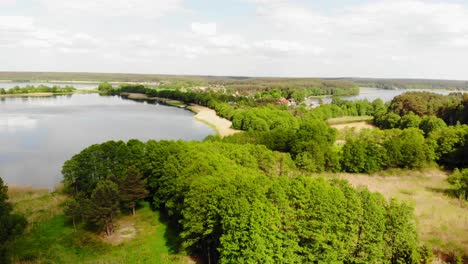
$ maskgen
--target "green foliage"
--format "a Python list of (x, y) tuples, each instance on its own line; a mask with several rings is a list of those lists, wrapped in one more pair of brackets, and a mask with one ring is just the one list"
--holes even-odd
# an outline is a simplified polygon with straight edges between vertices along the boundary
[(401, 117), (393, 112), (385, 113), (380, 112), (379, 114), (374, 117), (374, 124), (379, 127), (382, 128), (387, 129), (398, 128), (400, 124)]
[(386, 230), (384, 238), (386, 244), (384, 250), (385, 258), (390, 260), (390, 263), (412, 263), (416, 264), (419, 263), (419, 259), (418, 240), (415, 228), (413, 210), (408, 205), (399, 203), (392, 199), (386, 208), (387, 213), (386, 222)]
[(398, 135), (384, 142), (383, 144), (387, 151), (387, 166), (395, 168), (420, 168), (431, 161), (432, 151), (430, 145), (426, 144), (422, 131), (414, 128), (410, 128), (401, 131)]
[(76, 89), (75, 87), (69, 86), (62, 87), (56, 86), (49, 87), (44, 85), (34, 86), (26, 85), (28, 86), (22, 87), (16, 86), (7, 90), (4, 89), (0, 90), (0, 94), (18, 94), (39, 93), (52, 93), (56, 94), (71, 93), (77, 90)]
[(344, 171), (351, 172), (361, 172), (370, 173), (389, 168), (421, 168), (435, 160), (434, 144), (432, 140), (424, 138), (422, 131), (416, 128), (410, 128), (402, 130), (397, 129), (380, 131), (378, 130), (364, 130), (357, 134), (347, 137), (346, 142), (343, 147), (341, 153), (341, 166)]
[(351, 172), (363, 172), (370, 173), (378, 171), (384, 168), (385, 166), (386, 151), (384, 147), (370, 140), (363, 137), (356, 138), (348, 138), (345, 144), (342, 149), (341, 167), (344, 171)]
[(109, 94), (113, 92), (113, 88), (112, 84), (108, 83), (109, 82), (105, 82), (100, 84), (99, 83), (98, 90), (99, 92), (103, 94)]
[(442, 119), (435, 116), (424, 116), (421, 120), (419, 127), (425, 134), (427, 136), (432, 132), (442, 128), (444, 128), (447, 126), (445, 122)]
[(421, 118), (413, 113), (414, 112), (409, 112), (409, 113), (403, 116), (400, 120), (400, 122), (399, 127), (403, 129), (408, 128), (419, 128), (421, 122)]
[(446, 166), (450, 168), (461, 168), (468, 167), (468, 161), (466, 158), (468, 155), (468, 126), (465, 125), (456, 126), (452, 126), (440, 128), (436, 130), (429, 134), (429, 139), (434, 146), (435, 151), (435, 157), (439, 164)]
[(8, 263), (10, 262), (8, 249), (10, 242), (23, 232), (26, 227), (27, 223), (25, 217), (18, 214), (12, 213), (13, 207), (8, 201), (8, 188), (3, 182), (2, 178), (0, 178), (0, 263)]
[(457, 169), (455, 169), (453, 173), (447, 178), (448, 182), (452, 185), (455, 190), (456, 194), (461, 198), (467, 200), (468, 200), (468, 169), (462, 169), (461, 171)]
[(468, 112), (467, 108), (468, 104), (468, 95), (460, 93), (453, 93), (449, 95), (443, 95), (427, 92), (409, 92), (395, 97), (392, 101), (389, 107), (390, 111), (401, 116), (407, 115), (408, 113), (412, 112), (419, 116), (426, 116), (424, 115), (436, 116), (444, 120), (448, 125), (454, 125), (458, 122), (466, 124), (468, 121)]
[(336, 137), (336, 130), (329, 127), (324, 121), (318, 120), (309, 120), (307, 121), (303, 121), (291, 141), (291, 153), (299, 167), (312, 172), (320, 172), (334, 167), (334, 158), (328, 155), (333, 154), (332, 147)]
[(111, 181), (107, 180), (103, 180), (98, 183), (91, 196), (91, 206), (89, 214), (89, 220), (94, 224), (101, 230), (105, 230), (107, 235), (111, 235), (114, 230), (114, 220), (118, 211), (119, 207), (119, 194), (117, 185)]
[(135, 208), (138, 201), (143, 199), (147, 197), (148, 193), (146, 189), (146, 181), (143, 177), (143, 175), (135, 166), (130, 166), (127, 170), (127, 176), (122, 182), (119, 189), (120, 193), (120, 199), (125, 207), (132, 210), (132, 214), (135, 215)]
[[(144, 176), (153, 206), (163, 211), (179, 232), (182, 249), (211, 261), (222, 263), (304, 263), (312, 262), (329, 263), (351, 263), (390, 262), (392, 258), (400, 259), (412, 254), (413, 237), (405, 235), (398, 227), (413, 233), (415, 228), (409, 223), (411, 211), (407, 210), (408, 217), (394, 225), (395, 218), (390, 220), (386, 208), (390, 206), (379, 196), (364, 190), (356, 190), (344, 181), (327, 181), (321, 178), (292, 177), (290, 173), (294, 166), (288, 154), (274, 152), (261, 145), (237, 144), (216, 141), (210, 142), (150, 141), (145, 144), (135, 141), (124, 143), (110, 141), (85, 150), (66, 162), (68, 174), (76, 177), (66, 177), (65, 183), (68, 189), (83, 194), (92, 189), (90, 219), (101, 227), (112, 228), (112, 220), (118, 208), (118, 202), (124, 200), (122, 186), (130, 186), (129, 176), (141, 180), (141, 175), (135, 170), (140, 170)], [(308, 155), (309, 162), (303, 167), (321, 171), (337, 161), (330, 156), (338, 156), (333, 146), (336, 132), (319, 119), (303, 122), (293, 138), (291, 145), (298, 155)], [(98, 175), (121, 175), (121, 169), (128, 177), (101, 177), (96, 180), (85, 172), (91, 171)], [(139, 167), (135, 169), (124, 164), (126, 160), (139, 160)], [(120, 160), (124, 165), (120, 169), (109, 167), (105, 164), (116, 164)], [(104, 169), (91, 170), (87, 166), (96, 167), (99, 162)], [(333, 155), (327, 152), (319, 152), (322, 147), (329, 148)], [(115, 182), (121, 184), (120, 197)], [(394, 247), (384, 254), (384, 248)], [(70, 168), (83, 171), (70, 172)], [(95, 158), (91, 163), (86, 159)]]

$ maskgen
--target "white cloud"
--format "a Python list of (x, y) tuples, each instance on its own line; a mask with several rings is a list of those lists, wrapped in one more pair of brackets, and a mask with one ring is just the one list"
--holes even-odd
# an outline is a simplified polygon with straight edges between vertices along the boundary
[(0, 5), (12, 5), (12, 4), (16, 3), (16, 0), (0, 0)]
[(303, 45), (297, 42), (280, 40), (267, 40), (263, 41), (255, 42), (254, 45), (257, 48), (266, 51), (270, 51), (284, 53), (304, 53), (306, 49)]
[(195, 22), (191, 24), (191, 29), (193, 33), (200, 35), (209, 36), (216, 35), (217, 31), (217, 24), (215, 23), (201, 23)]
[(134, 0), (130, 1), (126, 0), (40, 0), (48, 9), (61, 14), (65, 13), (69, 15), (82, 16), (86, 15), (99, 16), (124, 17), (137, 17), (141, 16), (148, 17), (159, 17), (171, 13), (182, 10), (182, 4), (183, 0)]
[[(298, 0), (239, 0), (239, 4), (253, 4), (257, 11), (253, 13), (237, 10), (224, 14), (222, 10), (187, 10), (186, 0), (35, 0), (39, 5), (27, 12), (32, 16), (0, 16), (0, 56), (3, 62), (0, 70), (31, 70), (23, 65), (39, 70), (101, 71), (209, 74), (229, 74), (275, 76), (341, 76), (467, 78), (466, 69), (468, 58), (468, 6), (461, 1), (391, 0), (362, 1), (358, 4), (348, 4), (324, 10), (310, 1)], [(227, 17), (207, 23), (200, 23), (215, 17)]]
[(29, 31), (33, 29), (34, 29), (34, 19), (30, 17), (20, 16), (0, 16), (0, 30), (5, 31)]
[(250, 48), (246, 41), (242, 36), (234, 34), (222, 34), (220, 35), (208, 38), (208, 45), (209, 45), (216, 48), (225, 48), (236, 49), (234, 48), (242, 49), (246, 49)]

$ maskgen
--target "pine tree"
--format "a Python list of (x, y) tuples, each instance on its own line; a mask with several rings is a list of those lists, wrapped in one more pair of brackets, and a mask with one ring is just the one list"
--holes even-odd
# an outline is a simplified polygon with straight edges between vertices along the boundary
[(142, 173), (138, 169), (132, 166), (127, 169), (127, 176), (121, 184), (120, 191), (121, 201), (125, 207), (131, 209), (134, 216), (135, 214), (135, 208), (138, 200), (140, 200), (144, 198), (148, 195), (148, 191), (145, 189), (146, 181), (143, 177)]
[(98, 183), (92, 194), (91, 198), (92, 204), (90, 212), (89, 219), (92, 223), (96, 224), (99, 228), (103, 228), (106, 232), (107, 235), (111, 235), (114, 230), (113, 221), (115, 216), (118, 211), (119, 207), (119, 196), (118, 189), (117, 185), (113, 182), (108, 180), (103, 181)]

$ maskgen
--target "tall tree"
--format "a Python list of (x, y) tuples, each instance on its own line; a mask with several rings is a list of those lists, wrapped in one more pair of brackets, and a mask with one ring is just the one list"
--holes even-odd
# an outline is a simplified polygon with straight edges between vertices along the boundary
[(91, 196), (92, 205), (89, 217), (91, 222), (95, 224), (96, 226), (105, 230), (107, 235), (111, 235), (114, 230), (114, 226), (113, 222), (119, 208), (119, 196), (118, 189), (117, 185), (113, 182), (109, 180), (105, 180), (98, 183)]
[(145, 188), (147, 180), (143, 179), (143, 175), (140, 170), (133, 166), (130, 166), (127, 171), (127, 176), (121, 184), (120, 189), (120, 193), (121, 201), (125, 207), (131, 209), (134, 216), (135, 214), (135, 208), (138, 201), (148, 196), (148, 192)]

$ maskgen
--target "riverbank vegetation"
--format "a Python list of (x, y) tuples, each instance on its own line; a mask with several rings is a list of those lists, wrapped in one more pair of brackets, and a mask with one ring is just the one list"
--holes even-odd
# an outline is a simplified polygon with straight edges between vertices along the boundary
[(72, 93), (76, 91), (76, 88), (69, 86), (61, 87), (57, 86), (53, 86), (51, 87), (42, 85), (36, 86), (28, 86), (30, 85), (23, 87), (16, 86), (12, 88), (8, 89), (0, 88), (0, 95), (14, 95), (25, 94), (42, 93), (63, 94), (67, 94)]

